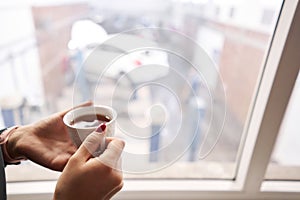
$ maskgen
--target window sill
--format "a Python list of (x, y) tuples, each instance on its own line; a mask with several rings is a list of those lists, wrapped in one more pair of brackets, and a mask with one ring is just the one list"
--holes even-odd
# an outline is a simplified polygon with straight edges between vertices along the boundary
[[(124, 173), (124, 179), (137, 179), (141, 180), (150, 179), (177, 179), (175, 180), (182, 179), (186, 180), (189, 179), (195, 180), (204, 179), (212, 180), (210, 179), (232, 180), (235, 175), (235, 170), (236, 164), (233, 162), (224, 162), (202, 161), (197, 162), (179, 162), (172, 165), (166, 168), (153, 173), (137, 174), (132, 174)], [(22, 166), (18, 166), (12, 165), (6, 167), (6, 178), (7, 182), (13, 182), (36, 181), (50, 181), (57, 180), (60, 174), (59, 172), (52, 171), (36, 164), (28, 161), (22, 162)]]
[[(255, 193), (247, 193), (241, 190), (235, 181), (211, 181), (189, 180), (124, 180), (124, 187), (121, 192), (116, 195), (114, 199), (120, 199), (124, 200), (129, 199), (133, 200), (136, 199), (211, 199), (276, 199), (283, 199), (292, 200), (299, 199), (300, 193), (300, 182), (282, 182), (281, 185), (273, 182), (264, 183), (261, 192)], [(24, 182), (8, 183), (7, 187), (8, 195), (8, 199), (12, 200), (23, 199), (37, 200), (40, 199), (51, 199), (55, 187), (56, 181), (37, 181), (35, 182)]]

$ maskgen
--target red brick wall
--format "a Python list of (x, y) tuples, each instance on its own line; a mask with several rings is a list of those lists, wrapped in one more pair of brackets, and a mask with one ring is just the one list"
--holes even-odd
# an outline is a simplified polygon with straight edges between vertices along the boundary
[(220, 29), (224, 33), (225, 39), (219, 65), (220, 65), (220, 73), (223, 79), (226, 90), (227, 103), (229, 110), (234, 114), (238, 121), (243, 123), (246, 118), (252, 98), (255, 93), (255, 87), (258, 81), (259, 75), (264, 63), (265, 54), (267, 51), (269, 43), (270, 35), (268, 34), (258, 32), (244, 29), (237, 27), (219, 24), (214, 24), (213, 27)]
[(42, 76), (44, 87), (46, 97), (48, 101), (60, 95), (62, 89), (64, 85), (64, 60), (68, 54), (67, 45), (70, 38), (71, 25), (75, 20), (86, 16), (88, 9), (87, 5), (83, 4), (76, 4), (72, 5), (49, 6), (43, 7), (32, 7), (32, 11), (38, 45), (41, 66)]

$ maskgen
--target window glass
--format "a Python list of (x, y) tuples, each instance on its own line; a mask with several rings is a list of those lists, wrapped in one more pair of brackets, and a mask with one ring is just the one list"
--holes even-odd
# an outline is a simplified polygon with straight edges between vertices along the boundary
[[(240, 145), (247, 114), (251, 110), (250, 105), (254, 92), (275, 27), (282, 1), (212, 0), (173, 0), (161, 1), (157, 0), (127, 1), (118, 0), (104, 1), (55, 1), (50, 0), (39, 3), (27, 1), (20, 4), (17, 0), (8, 3), (1, 3), (0, 22), (2, 26), (0, 36), (0, 64), (2, 77), (0, 87), (1, 126), (31, 123), (54, 112), (68, 108), (87, 99), (93, 99), (95, 103), (113, 106), (118, 112), (116, 136), (123, 138), (126, 142), (125, 154), (123, 163), (127, 178), (215, 178), (232, 179), (235, 175)], [(7, 166), (8, 180), (26, 180), (55, 179), (58, 175), (27, 161), (22, 166)], [(131, 45), (150, 45), (158, 48), (141, 48), (130, 51), (122, 46), (124, 41)], [(101, 77), (98, 71), (111, 61)]]
[(266, 179), (287, 180), (287, 179), (294, 180), (300, 180), (299, 170), (300, 172), (300, 160), (299, 156), (300, 148), (300, 143), (298, 125), (298, 116), (300, 109), (299, 105), (300, 97), (300, 80), (299, 75), (296, 82), (285, 114), (274, 149), (272, 155), (266, 174)]

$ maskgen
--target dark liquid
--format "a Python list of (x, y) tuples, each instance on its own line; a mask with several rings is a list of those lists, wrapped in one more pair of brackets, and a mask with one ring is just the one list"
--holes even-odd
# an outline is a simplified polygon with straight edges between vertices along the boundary
[(102, 123), (106, 123), (110, 121), (111, 120), (108, 116), (97, 114), (98, 115), (92, 114), (90, 115), (84, 115), (77, 118), (75, 120), (71, 121), (70, 125), (71, 125), (77, 128), (83, 128), (96, 127), (100, 125)]

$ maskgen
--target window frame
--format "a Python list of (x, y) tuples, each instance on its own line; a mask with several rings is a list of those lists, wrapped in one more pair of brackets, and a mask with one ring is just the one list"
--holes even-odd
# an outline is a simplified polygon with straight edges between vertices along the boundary
[[(240, 156), (240, 161), (237, 171), (236, 178), (232, 180), (169, 180), (165, 179), (159, 180), (125, 180), (123, 190), (116, 195), (115, 199), (299, 199), (300, 193), (300, 181), (265, 181), (264, 177), (283, 118), (299, 71), (300, 61), (299, 56), (296, 52), (300, 52), (300, 13), (300, 5), (299, 0), (285, 0), (283, 4), (277, 25), (271, 43), (270, 48), (265, 57), (265, 66), (261, 71), (261, 79), (257, 85), (256, 94), (251, 103), (253, 110), (249, 113), (243, 136), (244, 141), (239, 152)], [(7, 184), (8, 198), (12, 200), (17, 199), (50, 199), (55, 187), (56, 181), (36, 181), (34, 182), (13, 182)]]

